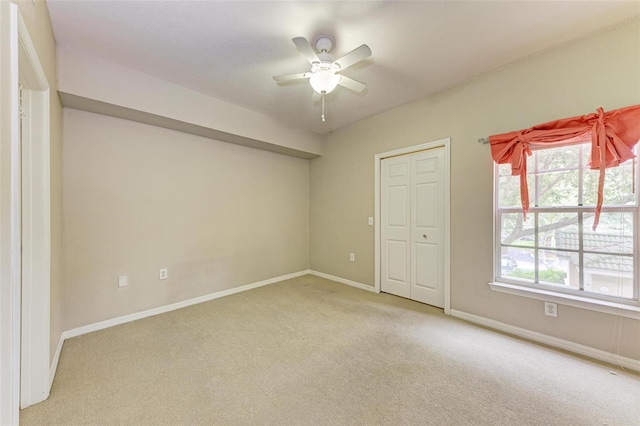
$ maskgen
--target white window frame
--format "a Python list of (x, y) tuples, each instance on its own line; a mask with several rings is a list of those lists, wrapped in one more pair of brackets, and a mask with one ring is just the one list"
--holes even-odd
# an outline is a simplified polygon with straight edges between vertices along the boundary
[[(634, 233), (633, 245), (634, 251), (634, 298), (628, 299), (586, 292), (582, 290), (564, 289), (551, 285), (527, 282), (500, 276), (502, 251), (500, 212), (522, 212), (521, 208), (498, 208), (499, 173), (499, 165), (494, 164), (494, 195), (493, 199), (494, 213), (494, 261), (493, 282), (489, 283), (492, 290), (534, 299), (543, 300), (585, 309), (613, 314), (636, 319), (640, 319), (640, 279), (637, 273), (640, 269), (640, 195), (637, 199), (635, 206), (602, 206), (602, 212), (623, 211), (633, 213)], [(595, 208), (591, 206), (577, 206), (575, 207), (530, 207), (528, 212), (529, 220), (535, 220), (536, 213), (565, 211), (570, 212), (594, 212)], [(640, 184), (638, 162), (636, 158), (635, 177), (635, 187), (637, 193)]]

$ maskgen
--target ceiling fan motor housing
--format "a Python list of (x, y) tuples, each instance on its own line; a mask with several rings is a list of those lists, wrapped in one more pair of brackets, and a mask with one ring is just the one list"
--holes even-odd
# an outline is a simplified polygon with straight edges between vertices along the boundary
[(330, 38), (326, 36), (321, 36), (323, 37), (319, 37), (316, 41), (316, 51), (319, 53), (327, 52), (326, 53), (330, 52), (333, 46), (333, 40)]

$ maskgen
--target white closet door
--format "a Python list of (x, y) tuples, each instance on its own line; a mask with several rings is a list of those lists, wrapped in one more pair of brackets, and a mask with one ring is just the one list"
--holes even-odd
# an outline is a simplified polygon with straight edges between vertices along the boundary
[(444, 170), (444, 148), (437, 148), (416, 153), (383, 159), (381, 165), (381, 291), (408, 298), (442, 308), (444, 304)]
[(444, 199), (443, 176), (444, 148), (438, 148), (411, 155), (411, 298), (418, 301), (442, 308), (444, 307)]
[(410, 180), (410, 156), (401, 156), (381, 160), (381, 202), (381, 260), (381, 290), (385, 292), (408, 298), (410, 297), (410, 240), (411, 229), (410, 208), (411, 195)]

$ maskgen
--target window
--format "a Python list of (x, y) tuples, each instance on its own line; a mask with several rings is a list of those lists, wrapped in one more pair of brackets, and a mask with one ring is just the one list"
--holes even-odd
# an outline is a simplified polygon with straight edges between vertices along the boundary
[(575, 145), (537, 150), (528, 159), (527, 181), (530, 201), (530, 208), (524, 221), (521, 204), (519, 176), (511, 176), (511, 164), (496, 165), (495, 183), (496, 281), (511, 284), (623, 303), (634, 303), (639, 298), (639, 237), (638, 182), (637, 159), (629, 160), (617, 167), (607, 169), (604, 187), (604, 199), (597, 231), (592, 230), (597, 199), (599, 171), (589, 169), (588, 163), (591, 150), (591, 142)]

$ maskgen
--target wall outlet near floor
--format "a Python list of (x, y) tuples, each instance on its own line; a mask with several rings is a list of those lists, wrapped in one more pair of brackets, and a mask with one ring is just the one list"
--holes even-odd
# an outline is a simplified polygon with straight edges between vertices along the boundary
[(354, 253), (350, 253), (349, 256), (349, 260), (352, 262), (356, 261), (355, 260), (355, 255)]
[(163, 268), (159, 270), (159, 278), (160, 280), (167, 279), (168, 277), (168, 270), (167, 268)]
[(118, 277), (118, 287), (126, 287), (128, 284), (128, 278), (126, 275), (122, 275)]
[(546, 316), (557, 317), (557, 304), (552, 302), (544, 302), (544, 306), (545, 314)]

